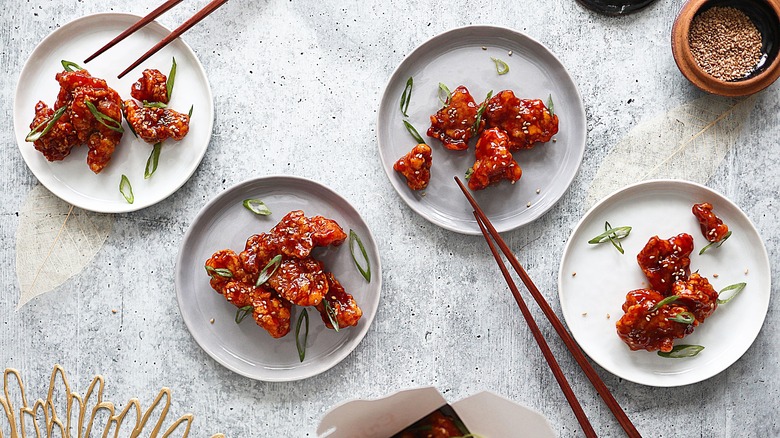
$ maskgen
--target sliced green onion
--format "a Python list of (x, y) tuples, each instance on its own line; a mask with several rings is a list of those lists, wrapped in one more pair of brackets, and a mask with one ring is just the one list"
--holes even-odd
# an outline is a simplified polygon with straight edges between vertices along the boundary
[(467, 169), (465, 173), (465, 179), (470, 179), (470, 178), (474, 172), (474, 168), (472, 167), (471, 167)]
[[(67, 106), (63, 106), (56, 111), (49, 120), (42, 122), (38, 125), (25, 137), (25, 141), (30, 142), (36, 141), (50, 132), (53, 128), (55, 124), (62, 116), (67, 108)], [(41, 132), (41, 128), (45, 126)]]
[(425, 142), (413, 125), (411, 125), (408, 121), (404, 120), (403, 121), (403, 122), (407, 130), (410, 134), (418, 143), (419, 144), (425, 144)]
[(122, 174), (120, 183), (119, 188), (120, 192), (129, 204), (133, 204), (134, 200), (134, 196), (133, 194), (132, 187), (129, 180), (126, 175)]
[(268, 216), (272, 214), (271, 210), (265, 205), (263, 201), (256, 199), (245, 199), (243, 202), (243, 206), (247, 209), (258, 215)]
[(693, 357), (699, 354), (705, 347), (698, 345), (688, 345), (683, 344), (672, 347), (674, 348), (669, 352), (663, 352), (659, 351), (657, 355), (666, 358), (684, 358)]
[(240, 308), (236, 311), (235, 321), (237, 324), (241, 323), (246, 316), (252, 313), (254, 309), (252, 305), (248, 305)]
[(628, 226), (618, 227), (613, 228), (608, 222), (605, 222), (605, 232), (593, 238), (588, 241), (589, 244), (599, 244), (608, 241), (610, 241), (615, 248), (622, 254), (625, 253), (619, 240), (627, 237), (630, 233), (632, 227)]
[(168, 101), (170, 101), (174, 85), (177, 64), (174, 56), (172, 59), (172, 66), (166, 82), (166, 89), (167, 93)]
[(167, 108), (167, 104), (160, 102), (149, 102), (145, 100), (143, 102), (143, 107), (146, 108), (160, 108), (162, 109)]
[(438, 97), (443, 106), (445, 106), (449, 103), (452, 96), (452, 93), (446, 85), (440, 82), (438, 86), (439, 88), (438, 93)]
[(695, 316), (690, 312), (685, 312), (679, 313), (672, 317), (667, 318), (668, 321), (671, 321), (686, 324), (693, 324), (695, 321)]
[(217, 275), (226, 278), (232, 278), (234, 277), (232, 272), (228, 269), (224, 268), (215, 268), (211, 266), (207, 265), (206, 264), (205, 268), (207, 272), (210, 276)]
[(674, 302), (680, 298), (678, 295), (673, 295), (668, 297), (667, 297), (658, 302), (650, 311), (649, 313), (655, 312), (655, 311), (659, 309), (663, 306), (671, 303)]
[(194, 107), (194, 103), (192, 106), (191, 104), (191, 107), (188, 112), (188, 117), (191, 118), (192, 116), (193, 111)]
[(553, 116), (555, 115), (554, 108), (554, 103), (550, 94), (549, 96), (548, 94), (547, 109), (551, 116)]
[[(370, 283), (371, 279), (371, 274), (370, 261), (366, 251), (362, 242), (358, 235), (354, 231), (350, 229), (349, 238), (349, 244), (350, 252), (352, 256), (354, 262), (357, 268), (365, 279)], [(354, 243), (358, 243), (357, 244), (364, 259), (366, 264), (365, 270), (357, 260), (355, 256)]]
[(714, 242), (712, 242), (707, 245), (700, 250), (699, 255), (701, 255), (711, 247), (715, 245), (717, 245), (714, 247), (718, 248), (732, 235), (732, 231), (728, 231), (721, 240)]
[(73, 62), (65, 60), (61, 60), (61, 63), (65, 71), (71, 72), (79, 70), (83, 70), (83, 68), (77, 64)]
[[(296, 344), (299, 356), (300, 362), (303, 362), (305, 356), (306, 344), (308, 336), (309, 330), (309, 319), (308, 312), (306, 308), (302, 308), (302, 312), (299, 316), (297, 321), (295, 333), (296, 340)], [(300, 331), (302, 322), (305, 318), (305, 330), (303, 340), (301, 340), (300, 335)]]
[[(745, 289), (747, 283), (743, 282), (742, 283), (738, 283), (730, 285), (724, 288), (719, 292), (717, 302), (719, 304), (725, 304), (729, 302)], [(734, 291), (731, 295), (724, 299), (719, 298), (724, 292), (728, 292), (733, 290)]]
[(322, 300), (325, 310), (331, 324), (336, 332), (338, 332), (340, 328), (337, 319), (335, 311), (326, 298)]
[(503, 75), (509, 72), (509, 67), (503, 60), (496, 58), (491, 57), (491, 59), (495, 64), (496, 70), (498, 75)]
[(400, 104), (400, 109), (404, 117), (408, 117), (407, 113), (413, 87), (413, 78), (409, 77), (407, 81), (401, 97)]
[(281, 253), (272, 258), (263, 269), (260, 273), (256, 282), (256, 286), (260, 286), (270, 279), (275, 273), (281, 263), (282, 257)]
[[(92, 114), (98, 122), (110, 129), (116, 132), (123, 133), (124, 131), (121, 125), (121, 121), (118, 121), (104, 114), (98, 110), (92, 102), (87, 100), (86, 105)], [(105, 121), (108, 121), (114, 124), (114, 126), (110, 125)]]
[(487, 108), (487, 104), (488, 100), (492, 97), (493, 92), (491, 89), (488, 93), (485, 99), (480, 106), (477, 111), (477, 115), (476, 116), (475, 121), (472, 127), (472, 134), (475, 135), (478, 131), (481, 123), (482, 117), (484, 113)]
[(161, 151), (162, 141), (154, 144), (152, 151), (147, 161), (145, 169), (144, 179), (149, 179), (154, 173), (157, 170), (160, 152)]

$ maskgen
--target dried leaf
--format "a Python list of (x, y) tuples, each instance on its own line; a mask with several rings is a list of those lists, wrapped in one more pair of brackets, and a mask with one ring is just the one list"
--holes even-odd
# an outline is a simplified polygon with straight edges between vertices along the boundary
[(607, 154), (590, 187), (586, 203), (588, 207), (613, 192), (632, 183), (650, 179), (682, 179), (704, 184), (714, 175), (729, 150), (733, 147), (755, 103), (755, 97), (735, 99), (709, 95), (677, 107), (635, 127)]
[(56, 197), (41, 185), (36, 185), (28, 195), (19, 214), (16, 245), (16, 270), (21, 292), (17, 308), (21, 307), (35, 297), (52, 290), (83, 270), (103, 245), (111, 230), (114, 219), (112, 215), (93, 213), (72, 206)]

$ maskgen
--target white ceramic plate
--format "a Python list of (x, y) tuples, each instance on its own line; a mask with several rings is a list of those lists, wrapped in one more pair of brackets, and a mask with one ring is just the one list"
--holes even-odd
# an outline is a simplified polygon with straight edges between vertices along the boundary
[[(207, 149), (213, 126), (213, 100), (205, 72), (194, 53), (181, 39), (177, 39), (120, 80), (115, 77), (135, 59), (168, 34), (169, 30), (154, 21), (86, 65), (81, 61), (141, 18), (131, 14), (105, 13), (79, 18), (54, 31), (39, 44), (29, 57), (21, 73), (16, 92), (14, 112), (15, 135), (24, 160), (37, 179), (54, 194), (69, 203), (87, 210), (112, 213), (132, 211), (147, 207), (165, 199), (185, 183), (197, 168)], [(54, 75), (62, 70), (61, 59), (73, 61), (85, 68), (94, 76), (102, 78), (125, 99), (130, 99), (130, 89), (145, 68), (155, 68), (167, 75), (170, 69), (172, 57), (176, 58), (178, 68), (170, 107), (184, 113), (194, 106), (189, 134), (180, 143), (168, 139), (162, 147), (157, 172), (149, 179), (144, 180), (144, 171), (152, 146), (134, 137), (124, 122), (125, 132), (108, 166), (96, 175), (86, 165), (87, 146), (77, 146), (65, 160), (50, 162), (25, 139), (34, 116), (34, 106), (40, 99), (52, 107), (60, 89)], [(122, 173), (129, 177), (135, 197), (134, 204), (127, 203), (118, 189)]]
[[(704, 380), (726, 369), (745, 353), (759, 333), (768, 309), (771, 286), (769, 261), (763, 241), (747, 216), (733, 203), (717, 192), (695, 183), (672, 180), (658, 180), (635, 184), (610, 195), (588, 211), (573, 232), (564, 251), (559, 274), (559, 293), (563, 314), (573, 335), (585, 352), (602, 367), (620, 377), (644, 385), (664, 387), (686, 385)], [(615, 325), (623, 313), (621, 307), (628, 292), (649, 285), (636, 260), (636, 256), (653, 235), (665, 239), (683, 232), (693, 235), (695, 248), (691, 256), (691, 269), (708, 278), (717, 291), (735, 283), (746, 282), (747, 286), (734, 300), (722, 306), (690, 335), (674, 343), (703, 345), (705, 349), (697, 357), (681, 359), (660, 358), (655, 352), (631, 351), (617, 335)], [(715, 212), (734, 233), (719, 249), (711, 248), (702, 255), (697, 254), (707, 243), (691, 210), (694, 203), (711, 202)], [(621, 241), (626, 252), (622, 256), (611, 244), (589, 245), (588, 240), (603, 233), (605, 220), (613, 226), (633, 226), (630, 235)]]
[[(220, 364), (244, 376), (265, 381), (289, 381), (307, 378), (328, 370), (352, 352), (365, 335), (375, 315), (381, 292), (382, 274), (378, 250), (371, 232), (354, 207), (330, 189), (308, 179), (289, 176), (269, 176), (243, 182), (228, 189), (209, 202), (200, 212), (185, 235), (176, 263), (175, 284), (179, 306), (186, 325), (199, 345)], [(239, 253), (244, 249), (247, 238), (254, 234), (268, 231), (289, 211), (302, 209), (307, 216), (321, 215), (336, 220), (348, 234), (351, 228), (359, 235), (370, 258), (371, 282), (367, 283), (355, 266), (349, 250), (349, 240), (337, 248), (316, 248), (313, 254), (336, 276), (348, 293), (352, 294), (364, 313), (357, 326), (343, 329), (338, 332), (325, 328), (316, 309), (309, 309), (310, 329), (304, 362), (299, 361), (294, 332), (300, 308), (294, 305), (290, 334), (276, 340), (247, 317), (240, 325), (235, 323), (236, 308), (210, 287), (209, 277), (204, 269), (205, 261), (217, 250), (229, 248)], [(243, 207), (242, 201), (249, 198), (262, 199), (274, 214), (266, 217), (255, 215)]]
[[(544, 46), (525, 35), (507, 28), (488, 26), (470, 26), (449, 31), (428, 40), (407, 56), (394, 72), (384, 92), (378, 116), (378, 140), (382, 164), (393, 186), (404, 201), (421, 216), (441, 227), (464, 234), (480, 234), (470, 206), (453, 179), (457, 175), (464, 181), (464, 172), (474, 164), (474, 138), (467, 151), (447, 151), (438, 140), (425, 136), (430, 124), (429, 117), (441, 107), (437, 95), (440, 81), (452, 90), (464, 84), (478, 103), (491, 91), (513, 90), (518, 97), (547, 100), (551, 94), (560, 123), (555, 143), (539, 144), (530, 150), (514, 152), (514, 156), (523, 170), (522, 178), (514, 185), (504, 182), (473, 194), (499, 231), (507, 231), (531, 222), (549, 210), (563, 195), (576, 175), (584, 153), (586, 134), (585, 112), (578, 90), (560, 61)], [(402, 176), (393, 170), (393, 164), (416, 144), (403, 125), (404, 118), (399, 107), (401, 95), (410, 76), (415, 79), (407, 119), (434, 150), (430, 185), (422, 192), (411, 192)], [(499, 76), (491, 57), (505, 61), (510, 67), (509, 73)]]

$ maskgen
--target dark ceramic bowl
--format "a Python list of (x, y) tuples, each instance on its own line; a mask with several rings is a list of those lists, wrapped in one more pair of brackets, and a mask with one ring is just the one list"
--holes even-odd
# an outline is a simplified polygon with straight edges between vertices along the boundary
[[(689, 0), (682, 8), (672, 28), (671, 43), (674, 58), (682, 74), (697, 87), (709, 93), (733, 97), (753, 94), (771, 85), (780, 75), (780, 19), (780, 0)], [(715, 6), (737, 8), (747, 15), (762, 35), (762, 59), (753, 71), (746, 77), (731, 81), (719, 80), (701, 69), (696, 62), (690, 49), (688, 36), (692, 20), (701, 13)]]

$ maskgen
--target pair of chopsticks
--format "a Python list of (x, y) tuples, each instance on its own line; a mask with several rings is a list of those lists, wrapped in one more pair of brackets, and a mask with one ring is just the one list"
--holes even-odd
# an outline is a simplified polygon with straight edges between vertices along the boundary
[(495, 240), (499, 247), (558, 334), (568, 349), (628, 436), (641, 438), (640, 434), (586, 358), (575, 341), (565, 328), (559, 319), (526, 272), (468, 190), (456, 175), (455, 180), (473, 208), (475, 217), (482, 233), (534, 337), (586, 436), (591, 437), (597, 436), (554, 356), (531, 314), (491, 238)]
[[(199, 11), (191, 18), (175, 29), (158, 43), (150, 49), (137, 60), (116, 77), (120, 79), (154, 54), (161, 49), (177, 38), (229, 0), (213, 0)], [(163, 4), (123, 32), (86, 59), (84, 62), (87, 63), (106, 51), (124, 39), (149, 23), (182, 1), (183, 0), (168, 0)]]

